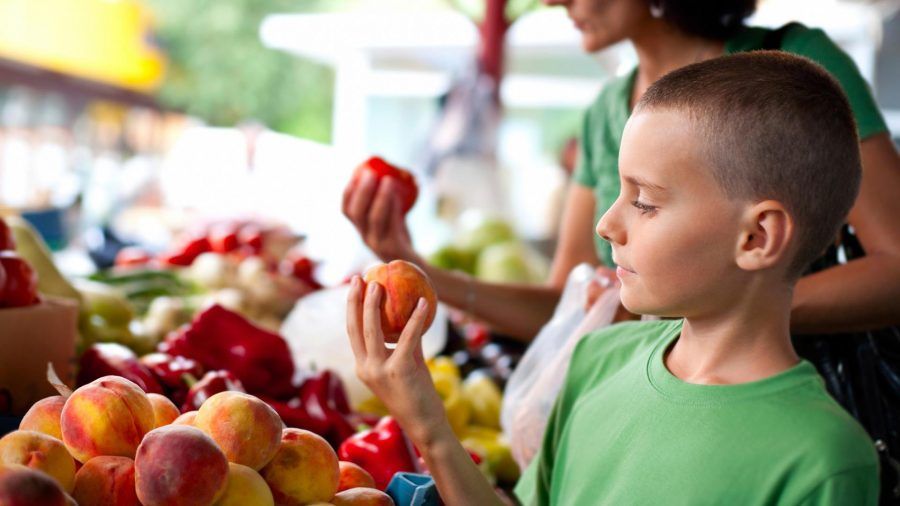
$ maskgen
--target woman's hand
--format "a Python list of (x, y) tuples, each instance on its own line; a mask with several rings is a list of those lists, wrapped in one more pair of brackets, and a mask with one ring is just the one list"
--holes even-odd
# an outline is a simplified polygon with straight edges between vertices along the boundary
[(349, 183), (343, 194), (342, 205), (343, 214), (351, 221), (368, 247), (384, 261), (399, 259), (415, 261), (416, 256), (405, 221), (396, 187), (397, 183), (392, 177), (386, 177), (380, 180), (369, 171), (364, 171), (358, 181)]
[(426, 300), (421, 297), (412, 316), (403, 331), (394, 350), (386, 348), (380, 320), (380, 308), (385, 290), (376, 282), (366, 284), (357, 275), (352, 280), (347, 305), (347, 329), (355, 359), (357, 375), (385, 405), (415, 443), (427, 443), (448, 424), (441, 399), (435, 389), (423, 355), (421, 345), (428, 309)]

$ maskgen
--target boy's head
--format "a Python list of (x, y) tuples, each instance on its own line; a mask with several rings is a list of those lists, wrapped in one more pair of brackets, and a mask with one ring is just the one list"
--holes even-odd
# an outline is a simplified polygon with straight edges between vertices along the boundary
[[(612, 242), (617, 263), (621, 264), (647, 256), (646, 273), (665, 269), (691, 272), (691, 264), (713, 283), (735, 273), (779, 270), (789, 281), (798, 277), (809, 263), (820, 255), (835, 237), (857, 195), (861, 171), (855, 123), (846, 98), (837, 82), (822, 68), (808, 60), (780, 52), (762, 51), (732, 55), (691, 65), (668, 74), (652, 85), (639, 101), (625, 131), (620, 152), (621, 196), (598, 225), (598, 232)], [(640, 279), (639, 265), (624, 265), (624, 276)], [(654, 279), (682, 285), (698, 282), (697, 274), (688, 279)], [(649, 245), (651, 232), (666, 243)], [(672, 253), (672, 266), (659, 263)]]

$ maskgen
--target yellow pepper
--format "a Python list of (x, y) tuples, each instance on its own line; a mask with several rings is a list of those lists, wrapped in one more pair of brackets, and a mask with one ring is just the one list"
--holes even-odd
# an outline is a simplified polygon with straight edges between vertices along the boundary
[(487, 427), (473, 425), (466, 428), (460, 436), (463, 446), (483, 455), (489, 471), (496, 476), (500, 482), (509, 483), (515, 483), (521, 474), (518, 466), (512, 457), (509, 445), (502, 433), (498, 430)]
[(499, 388), (491, 378), (485, 375), (476, 374), (469, 376), (463, 384), (462, 389), (463, 395), (470, 407), (472, 424), (478, 425), (496, 429), (500, 429), (500, 415), (502, 400), (502, 394)]

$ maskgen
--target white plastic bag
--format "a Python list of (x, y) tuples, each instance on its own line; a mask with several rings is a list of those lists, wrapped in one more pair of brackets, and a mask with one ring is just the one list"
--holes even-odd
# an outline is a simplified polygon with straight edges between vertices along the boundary
[[(619, 306), (619, 289), (609, 277), (598, 273), (589, 264), (580, 264), (570, 273), (561, 298), (552, 318), (541, 330), (528, 349), (507, 383), (501, 413), (501, 424), (510, 444), (513, 457), (523, 470), (539, 449), (549, 416), (566, 375), (570, 359), (575, 346), (585, 334), (611, 324)], [(606, 288), (592, 305), (588, 306), (592, 283)]]
[[(312, 367), (320, 370), (326, 368), (336, 372), (344, 382), (351, 404), (355, 406), (373, 395), (355, 374), (355, 360), (346, 331), (346, 311), (349, 286), (344, 285), (317, 291), (300, 299), (282, 324), (281, 334), (287, 340), (296, 365), (303, 367)], [(438, 304), (434, 321), (422, 338), (423, 353), (426, 358), (432, 357), (443, 349), (446, 342), (447, 310), (442, 304)]]

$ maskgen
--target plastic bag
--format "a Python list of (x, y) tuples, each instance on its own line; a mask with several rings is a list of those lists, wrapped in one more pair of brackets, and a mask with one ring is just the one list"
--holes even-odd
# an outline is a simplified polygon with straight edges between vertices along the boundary
[[(501, 424), (510, 444), (513, 457), (523, 470), (539, 450), (550, 413), (564, 381), (572, 353), (576, 345), (585, 334), (611, 324), (620, 304), (619, 289), (611, 276), (604, 274), (587, 264), (580, 264), (570, 273), (560, 300), (552, 318), (541, 330), (528, 349), (507, 383), (501, 413)], [(597, 297), (593, 297), (598, 286), (605, 288)], [(597, 299), (588, 307), (589, 301), (593, 298)]]
[[(327, 368), (337, 373), (344, 383), (352, 405), (356, 406), (373, 395), (355, 374), (355, 360), (346, 331), (346, 311), (349, 286), (343, 285), (317, 291), (300, 299), (282, 324), (281, 335), (287, 340), (295, 362), (298, 366), (320, 370)], [(447, 310), (442, 304), (438, 304), (434, 321), (422, 338), (423, 353), (426, 358), (433, 357), (445, 347), (447, 333)]]

